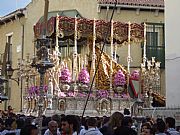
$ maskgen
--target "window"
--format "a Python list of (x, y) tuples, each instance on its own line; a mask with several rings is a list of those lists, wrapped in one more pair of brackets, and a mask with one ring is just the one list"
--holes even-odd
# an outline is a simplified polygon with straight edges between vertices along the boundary
[[(12, 42), (13, 32), (6, 34), (6, 44), (10, 45), (9, 46), (7, 54), (7, 61), (10, 62), (11, 66), (12, 64)], [(11, 99), (11, 86), (10, 88), (11, 84), (10, 86), (11, 81), (9, 81), (5, 89), (5, 94), (9, 97), (7, 98)]]
[(146, 40), (147, 38), (147, 46), (146, 51), (147, 59), (151, 60), (151, 57), (155, 57), (157, 62), (158, 61), (161, 62), (161, 68), (165, 68), (165, 46), (164, 29), (164, 24), (160, 23), (145, 23), (147, 24), (146, 28), (147, 26)]
[(9, 57), (7, 57), (7, 61), (9, 61), (12, 65), (12, 37), (13, 33), (8, 33), (7, 35), (6, 33), (7, 44), (11, 45), (9, 47), (9, 48), (7, 56)]

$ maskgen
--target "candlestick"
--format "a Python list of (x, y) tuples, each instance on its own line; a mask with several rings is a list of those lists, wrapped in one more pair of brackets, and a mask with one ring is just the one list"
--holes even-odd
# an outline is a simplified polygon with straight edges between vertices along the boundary
[(143, 62), (145, 65), (146, 59), (146, 24), (144, 22), (144, 43), (143, 50), (144, 48), (143, 53)]
[(128, 51), (127, 64), (127, 89), (129, 87), (129, 83), (130, 69), (131, 56), (130, 52), (131, 52), (130, 48), (131, 49), (130, 43), (131, 35), (131, 24), (132, 23), (128, 22)]
[(75, 15), (75, 28), (74, 41), (74, 46), (73, 59), (73, 81), (76, 82), (77, 72), (77, 18)]
[[(93, 27), (93, 40), (92, 53), (92, 76), (96, 75), (95, 74), (95, 61), (96, 59), (95, 48), (96, 34), (96, 21), (94, 18)], [(94, 79), (93, 88), (95, 87), (95, 81)], [(92, 80), (91, 79), (91, 81), (92, 81)]]
[(112, 79), (113, 69), (112, 65), (113, 67), (112, 63), (113, 64), (112, 62), (113, 58), (113, 19), (111, 22), (111, 55), (110, 68), (110, 84), (111, 96), (113, 96), (112, 93)]

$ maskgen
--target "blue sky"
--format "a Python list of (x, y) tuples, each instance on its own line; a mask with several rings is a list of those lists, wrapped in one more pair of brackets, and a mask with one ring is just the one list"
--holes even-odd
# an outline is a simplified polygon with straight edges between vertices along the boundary
[(11, 12), (16, 10), (17, 9), (25, 7), (25, 6), (31, 2), (31, 0), (0, 0), (0, 16), (2, 16), (6, 15)]

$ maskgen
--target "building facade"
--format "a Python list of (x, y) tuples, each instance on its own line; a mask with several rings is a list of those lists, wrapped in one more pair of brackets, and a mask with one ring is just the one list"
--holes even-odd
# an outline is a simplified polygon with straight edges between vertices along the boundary
[[(128, 22), (137, 23), (147, 23), (147, 56), (150, 60), (152, 56), (157, 58), (158, 61), (161, 61), (162, 65), (161, 72), (161, 82), (160, 91), (162, 95), (165, 95), (165, 79), (164, 50), (165, 45), (164, 44), (164, 0), (151, 0), (147, 4), (145, 0), (144, 3), (138, 2), (137, 0), (133, 1), (127, 1), (123, 2), (118, 1), (113, 18), (114, 21)], [(12, 43), (11, 50), (11, 55), (10, 59), (12, 62), (12, 67), (16, 69), (18, 58), (25, 59), (28, 52), (32, 57), (34, 54), (34, 36), (33, 27), (44, 14), (44, 0), (32, 0), (24, 9), (20, 9), (1, 18), (0, 23), (0, 53), (3, 54), (5, 49), (6, 42)], [(49, 12), (58, 11), (66, 11), (76, 9), (82, 17), (90, 19), (110, 20), (113, 8), (115, 4), (113, 0), (90, 0), (92, 1), (84, 0), (49, 0)], [(9, 98), (7, 105), (12, 105), (15, 109), (16, 112), (22, 109), (23, 103), (22, 99), (24, 91), (24, 84), (25, 82), (23, 77), (22, 82), (23, 83), (18, 86), (16, 82), (12, 81), (9, 81), (9, 90), (7, 90)], [(141, 43), (132, 43), (131, 48), (131, 55), (132, 59), (131, 66), (131, 70), (140, 68), (140, 63), (142, 62), (143, 48)], [(127, 65), (127, 59), (128, 49), (126, 45), (120, 46), (117, 49), (117, 53), (119, 57), (119, 62), (126, 67)], [(107, 54), (110, 54), (110, 50), (108, 46), (104, 48)], [(12, 78), (17, 78), (17, 76), (14, 72)], [(5, 105), (1, 104), (1, 109), (3, 109)], [(65, 13), (69, 16), (68, 12)]]
[(166, 19), (166, 32), (165, 30), (166, 36), (166, 89), (167, 101), (167, 105), (168, 107), (172, 107), (179, 106), (180, 101), (179, 97), (180, 91), (179, 92), (180, 87), (179, 83), (176, 81), (173, 80), (179, 80), (180, 75), (178, 71), (178, 70), (180, 66), (180, 57), (179, 53), (180, 47), (178, 41), (179, 36), (178, 35), (179, 26), (180, 20), (178, 17), (179, 15), (175, 17), (173, 13), (176, 9), (177, 13), (179, 10), (179, 9), (177, 6), (180, 2), (177, 0), (173, 1), (167, 1), (165, 2), (166, 6), (166, 10), (165, 15)]

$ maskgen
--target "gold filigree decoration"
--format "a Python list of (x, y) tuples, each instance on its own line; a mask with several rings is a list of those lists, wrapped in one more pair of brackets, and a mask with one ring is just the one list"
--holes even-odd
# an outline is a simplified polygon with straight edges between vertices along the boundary
[[(96, 77), (96, 87), (97, 89), (106, 90), (110, 89), (110, 74), (111, 72), (110, 67), (110, 63), (111, 59), (110, 56), (105, 53), (103, 53), (101, 57), (100, 63), (98, 69)], [(112, 68), (113, 70), (113, 79), (115, 74), (118, 70), (122, 70), (122, 71), (126, 76), (127, 74), (127, 72), (122, 65), (119, 64), (114, 61), (113, 62)], [(97, 63), (98, 58), (99, 60), (100, 54), (100, 50), (97, 46), (96, 49), (96, 55), (97, 59), (96, 60), (96, 65)]]
[(157, 93), (153, 92), (152, 95), (153, 98), (156, 98), (154, 99), (162, 105), (165, 106), (166, 98), (163, 96)]

